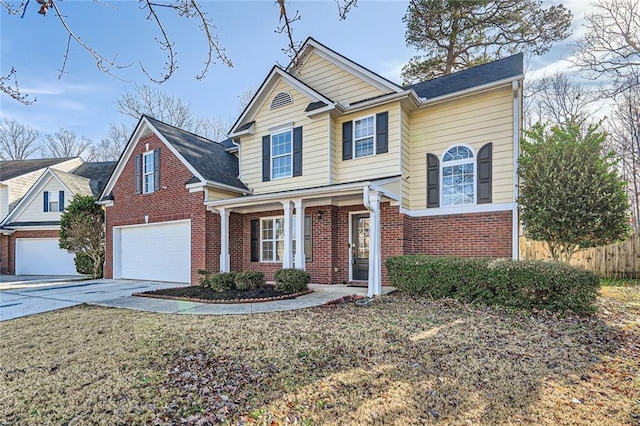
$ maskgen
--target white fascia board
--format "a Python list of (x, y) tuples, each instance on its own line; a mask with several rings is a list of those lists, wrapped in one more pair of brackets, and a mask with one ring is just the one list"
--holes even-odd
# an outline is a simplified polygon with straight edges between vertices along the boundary
[(16, 230), (6, 229), (0, 229), (0, 235), (10, 235), (14, 233), (15, 231)]
[(353, 113), (397, 100), (401, 100), (407, 98), (413, 101), (413, 102), (417, 107), (419, 104), (419, 99), (413, 90), (409, 90), (398, 93), (394, 93), (359, 103), (353, 106), (350, 105), (343, 108), (342, 112), (345, 114)]
[(513, 81), (524, 80), (524, 74), (520, 74), (520, 75), (482, 85), (447, 94), (433, 98), (419, 98), (420, 102), (419, 107), (423, 107), (428, 106), (455, 98), (468, 96), (486, 91), (501, 86), (511, 85)]
[(202, 181), (206, 180), (201, 175), (166, 139), (145, 117), (142, 117), (132, 136), (129, 140), (118, 162), (114, 171), (98, 199), (102, 199), (103, 197), (111, 192), (122, 172), (127, 162), (130, 158), (134, 148), (139, 141), (141, 136), (144, 132), (147, 129), (151, 130), (163, 143), (185, 166), (194, 176)]
[(333, 64), (358, 77), (364, 81), (382, 91), (387, 91), (400, 92), (404, 90), (400, 87), (390, 82), (360, 65), (328, 49), (311, 38), (303, 50), (307, 50), (309, 46), (313, 47), (318, 55), (319, 56)]
[(220, 189), (237, 193), (242, 194), (250, 194), (251, 191), (216, 182), (212, 181), (205, 181), (201, 182), (197, 182), (185, 185), (186, 188), (191, 192), (197, 192), (205, 189), (206, 188), (211, 188)]
[(513, 211), (515, 203), (497, 203), (495, 204), (481, 204), (453, 207), (446, 207), (434, 208), (419, 210), (412, 210), (404, 208), (400, 208), (400, 213), (402, 213), (412, 217), (418, 217), (439, 216), (460, 214), (483, 213), (505, 211)]
[[(241, 136), (246, 135), (253, 135), (254, 131), (255, 123), (252, 123), (250, 127), (244, 130), (236, 132), (232, 132), (227, 135), (228, 137), (232, 138)], [(227, 151), (229, 150), (228, 148)]]
[(103, 201), (96, 201), (96, 203), (94, 204), (100, 205), (106, 207), (112, 207), (114, 204), (113, 200), (105, 200)]

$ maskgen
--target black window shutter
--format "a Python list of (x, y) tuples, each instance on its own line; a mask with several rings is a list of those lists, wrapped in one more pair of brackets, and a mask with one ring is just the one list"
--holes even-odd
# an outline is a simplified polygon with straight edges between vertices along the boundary
[(158, 191), (160, 188), (160, 148), (158, 148), (154, 150), (154, 191)]
[(46, 212), (50, 211), (49, 210), (48, 197), (49, 194), (48, 191), (44, 191), (43, 195), (44, 203), (43, 211)]
[(135, 158), (135, 193), (140, 195), (141, 191), (141, 155), (137, 155)]
[(439, 207), (439, 160), (437, 156), (428, 152), (427, 157), (427, 208)]
[(250, 257), (251, 262), (259, 262), (259, 219), (252, 219), (250, 222), (250, 242), (251, 246), (250, 248), (251, 252)]
[(302, 174), (302, 126), (293, 129), (293, 176), (301, 176)]
[(263, 136), (262, 141), (262, 181), (264, 182), (270, 180), (270, 135), (266, 135), (268, 136)]
[(349, 121), (342, 124), (342, 146), (343, 150), (342, 157), (343, 160), (348, 160), (352, 159), (353, 153), (352, 140), (352, 136), (353, 130), (352, 132), (353, 122)]
[(388, 112), (384, 112), (376, 114), (376, 154), (387, 153), (388, 151)]
[(64, 202), (65, 200), (64, 195), (64, 191), (59, 191), (59, 207), (58, 211), (62, 212), (64, 209)]
[(477, 204), (492, 203), (492, 143), (487, 143), (479, 150), (477, 160)]

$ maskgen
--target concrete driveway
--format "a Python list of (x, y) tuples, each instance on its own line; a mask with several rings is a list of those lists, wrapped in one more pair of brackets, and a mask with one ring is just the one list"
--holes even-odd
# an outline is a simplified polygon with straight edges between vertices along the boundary
[[(8, 320), (21, 317), (78, 305), (85, 303), (107, 306), (113, 306), (121, 299), (134, 298), (130, 295), (135, 292), (141, 292), (163, 288), (177, 287), (186, 285), (179, 283), (165, 283), (129, 280), (116, 280), (100, 279), (98, 280), (51, 282), (39, 280), (32, 280), (26, 283), (14, 284), (14, 287), (0, 290), (0, 321)], [(9, 288), (8, 282), (2, 284)]]

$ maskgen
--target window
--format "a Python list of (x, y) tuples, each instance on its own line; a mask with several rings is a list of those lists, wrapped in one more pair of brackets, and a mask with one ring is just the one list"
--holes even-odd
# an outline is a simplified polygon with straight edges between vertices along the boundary
[(143, 193), (150, 193), (154, 191), (154, 152), (148, 152), (143, 155)]
[(44, 191), (44, 212), (62, 212), (64, 209), (64, 191)]
[[(275, 262), (282, 261), (284, 257), (284, 217), (275, 217), (273, 218), (265, 218), (261, 219), (261, 262)], [(304, 219), (304, 247), (306, 260), (311, 262), (312, 246), (312, 241), (311, 232), (312, 224), (311, 216), (307, 215)], [(295, 230), (297, 217), (293, 216), (292, 227), (292, 254), (295, 259), (296, 247)]]
[(292, 130), (288, 130), (283, 132), (277, 133), (271, 135), (271, 175), (273, 179), (289, 177), (292, 177)]
[(375, 136), (374, 116), (364, 118), (354, 121), (354, 142), (355, 158), (370, 156), (374, 154), (374, 134)]
[(447, 150), (442, 159), (442, 191), (441, 195), (442, 199), (442, 206), (473, 204), (475, 203), (475, 164), (473, 151), (469, 148), (464, 146), (456, 146)]

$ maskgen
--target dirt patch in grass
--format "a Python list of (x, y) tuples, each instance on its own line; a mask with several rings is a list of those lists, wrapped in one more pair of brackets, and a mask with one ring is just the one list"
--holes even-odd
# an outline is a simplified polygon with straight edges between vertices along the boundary
[(640, 324), (633, 304), (640, 290), (634, 287), (623, 297), (604, 288), (600, 314), (594, 318), (566, 317), (466, 306), (453, 301), (432, 301), (393, 295), (384, 297), (367, 306), (341, 304), (332, 309), (316, 308), (289, 312), (236, 316), (196, 316), (164, 315), (84, 306), (0, 323), (0, 422), (11, 424), (211, 424), (368, 424), (391, 425), (425, 424), (638, 425)]
[(290, 299), (303, 295), (311, 293), (311, 290), (293, 294), (286, 294), (277, 291), (272, 287), (263, 287), (251, 290), (242, 290), (232, 289), (220, 292), (214, 290), (208, 287), (196, 286), (186, 286), (182, 287), (162, 289), (132, 294), (136, 296), (158, 298), (193, 301), (209, 303), (251, 303)]

